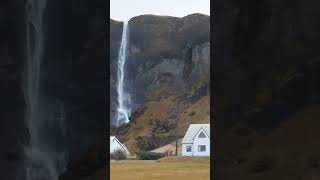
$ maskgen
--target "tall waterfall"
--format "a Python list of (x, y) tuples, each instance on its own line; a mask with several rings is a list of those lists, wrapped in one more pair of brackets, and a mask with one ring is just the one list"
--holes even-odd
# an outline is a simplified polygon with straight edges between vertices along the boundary
[[(30, 138), (28, 146), (25, 147), (25, 156), (26, 154), (25, 163), (26, 173), (25, 175), (27, 180), (58, 180), (58, 176), (64, 164), (64, 154), (56, 149), (56, 134), (62, 134), (59, 132), (57, 133), (56, 129), (60, 129), (55, 127), (64, 118), (59, 116), (60, 120), (56, 120), (57, 118), (53, 115), (55, 110), (49, 111), (46, 109), (50, 108), (48, 101), (44, 100), (42, 91), (41, 90), (41, 78), (42, 64), (44, 56), (44, 49), (45, 45), (44, 40), (44, 22), (43, 18), (47, 4), (47, 0), (27, 0), (26, 9), (27, 56), (26, 71), (24, 93), (27, 105), (26, 120)], [(60, 116), (64, 116), (64, 112), (59, 112)]]
[(130, 98), (129, 94), (125, 92), (124, 87), (125, 66), (126, 61), (127, 57), (127, 52), (128, 36), (129, 30), (127, 21), (126, 20), (123, 24), (123, 28), (122, 37), (121, 43), (118, 56), (118, 61), (117, 82), (117, 89), (118, 99), (117, 118), (116, 125), (119, 126), (124, 123), (128, 123), (129, 122), (130, 110), (130, 106), (129, 108), (130, 102)]

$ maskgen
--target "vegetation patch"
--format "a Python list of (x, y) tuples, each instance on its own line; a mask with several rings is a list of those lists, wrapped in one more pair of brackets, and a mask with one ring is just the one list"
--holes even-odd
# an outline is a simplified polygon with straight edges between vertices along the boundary
[(165, 84), (161, 84), (158, 88), (151, 92), (148, 96), (150, 99), (157, 99), (157, 100), (169, 98), (170, 96), (174, 94), (174, 91), (169, 86)]
[(110, 154), (110, 159), (117, 160), (125, 160), (126, 159), (126, 155), (124, 151), (120, 150), (116, 150), (115, 152)]
[(159, 153), (151, 152), (143, 151), (138, 153), (138, 158), (141, 160), (157, 160), (165, 156), (165, 154), (163, 153)]
[(192, 111), (188, 113), (188, 116), (192, 116), (196, 114), (196, 112), (194, 111)]
[(148, 151), (162, 146), (169, 143), (169, 142), (173, 141), (175, 137), (173, 134), (169, 135), (165, 134), (153, 134), (150, 136), (140, 136), (136, 138), (137, 144), (139, 149), (142, 150)]

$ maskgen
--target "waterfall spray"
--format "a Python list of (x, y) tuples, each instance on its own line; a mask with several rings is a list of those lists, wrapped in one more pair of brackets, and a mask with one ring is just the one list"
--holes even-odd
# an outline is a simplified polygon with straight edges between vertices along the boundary
[[(48, 102), (45, 102), (41, 90), (41, 77), (42, 63), (44, 56), (44, 49), (45, 45), (44, 40), (44, 23), (43, 19), (48, 0), (27, 0), (26, 9), (26, 37), (27, 44), (26, 83), (24, 89), (24, 93), (27, 106), (26, 120), (30, 138), (28, 146), (25, 147), (26, 163), (26, 180), (58, 180), (58, 176), (65, 163), (61, 164), (65, 159), (64, 154), (59, 152), (54, 145), (54, 141), (50, 138), (55, 137), (56, 130), (54, 125), (56, 124), (54, 116), (48, 117), (49, 111), (45, 110), (48, 106)], [(61, 116), (64, 116), (63, 112), (61, 112)], [(60, 117), (63, 121), (65, 117)]]
[(122, 37), (121, 43), (118, 56), (118, 62), (117, 83), (117, 89), (118, 99), (117, 118), (116, 125), (119, 126), (123, 123), (127, 123), (129, 122), (130, 110), (129, 106), (130, 104), (130, 98), (129, 94), (126, 93), (124, 89), (124, 85), (125, 65), (127, 57), (128, 34), (129, 32), (128, 23), (126, 20), (123, 24), (123, 28)]

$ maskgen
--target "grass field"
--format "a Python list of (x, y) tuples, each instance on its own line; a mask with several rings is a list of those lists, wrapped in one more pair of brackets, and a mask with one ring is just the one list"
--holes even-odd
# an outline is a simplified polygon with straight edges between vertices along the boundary
[(180, 180), (210, 180), (210, 162), (209, 158), (196, 158), (170, 157), (159, 160), (132, 160), (114, 161), (110, 161), (110, 172), (111, 180)]

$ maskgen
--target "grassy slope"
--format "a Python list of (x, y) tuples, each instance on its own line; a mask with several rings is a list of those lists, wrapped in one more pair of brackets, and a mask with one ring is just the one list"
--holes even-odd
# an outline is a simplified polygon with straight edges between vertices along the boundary
[[(163, 121), (168, 120), (172, 122), (175, 120), (176, 111), (175, 113), (175, 101), (172, 97), (167, 99), (163, 99), (159, 101), (151, 101), (146, 103), (146, 109), (144, 113), (140, 116), (132, 123), (130, 123), (128, 130), (123, 136), (128, 140), (125, 143), (128, 148), (130, 152), (134, 152), (138, 150), (135, 139), (139, 136), (149, 136), (154, 125), (149, 123), (156, 119)], [(182, 107), (180, 124), (179, 125), (179, 136), (183, 137), (188, 128), (191, 123), (209, 123), (210, 101), (210, 96), (204, 96), (192, 104), (182, 103), (181, 107)], [(168, 134), (176, 132), (174, 128)]]
[(189, 160), (185, 160), (182, 158), (177, 158), (179, 159), (161, 160), (156, 161), (150, 160), (137, 160), (115, 161), (111, 161), (111, 179), (114, 180), (160, 180), (164, 179), (167, 180), (174, 180), (178, 179), (191, 180), (196, 180), (200, 179), (205, 180), (210, 180), (210, 160), (207, 158), (200, 158)]
[(199, 124), (205, 123), (209, 123), (210, 109), (210, 96), (203, 96), (203, 97), (193, 104), (192, 104), (185, 109), (184, 108), (183, 114), (181, 118), (180, 129), (179, 128), (180, 136), (184, 136), (190, 124), (196, 123)]

